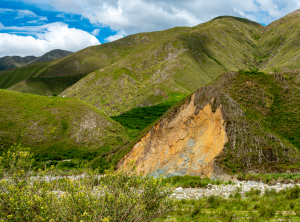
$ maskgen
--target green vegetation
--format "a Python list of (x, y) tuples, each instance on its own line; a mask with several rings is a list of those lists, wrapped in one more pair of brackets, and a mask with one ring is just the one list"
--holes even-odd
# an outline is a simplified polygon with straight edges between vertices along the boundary
[(204, 188), (208, 185), (210, 184), (213, 185), (218, 185), (225, 184), (223, 185), (233, 184), (232, 181), (228, 181), (228, 182), (217, 179), (213, 180), (208, 178), (202, 178), (198, 176), (192, 176), (187, 175), (183, 176), (177, 176), (169, 177), (168, 180), (171, 183), (176, 187), (189, 188)]
[(53, 78), (29, 78), (25, 80), (21, 81), (14, 85), (8, 88), (10, 90), (16, 91), (24, 93), (31, 93), (39, 95), (45, 95), (49, 96), (54, 95), (58, 95), (62, 92), (67, 88), (73, 85), (77, 82), (82, 78), (85, 76), (83, 75), (80, 75), (76, 76), (59, 77)]
[(170, 94), (168, 99), (162, 103), (158, 105), (141, 107), (137, 107), (130, 110), (118, 116), (112, 116), (111, 118), (118, 122), (125, 127), (128, 128), (129, 133), (128, 134), (131, 140), (136, 138), (140, 132), (148, 126), (153, 122), (158, 119), (169, 109), (175, 104), (183, 98), (185, 97), (185, 95), (177, 94)]
[[(50, 169), (42, 171), (40, 170), (33, 175), (31, 171), (31, 167), (34, 160), (32, 155), (25, 149), (19, 146), (11, 149), (0, 158), (0, 221), (22, 221), (26, 222), (41, 221), (92, 221), (96, 222), (129, 221), (150, 221), (163, 215), (171, 209), (172, 203), (169, 197), (172, 188), (164, 178), (143, 177), (133, 172), (130, 164), (127, 169), (116, 172), (112, 170), (106, 172), (105, 177), (98, 177), (97, 172), (88, 168), (84, 169), (79, 172), (72, 172), (66, 177), (61, 177), (61, 172), (52, 167)], [(78, 177), (77, 173), (81, 173), (82, 177)]]
[(256, 181), (260, 181), (268, 184), (283, 183), (287, 183), (294, 182), (298, 183), (300, 180), (300, 174), (240, 174), (239, 176), (238, 174), (238, 179), (243, 180)]
[[(270, 130), (291, 143), (300, 150), (300, 126), (300, 121), (299, 117), (300, 113), (300, 109), (295, 109), (295, 107), (300, 107), (300, 91), (298, 87), (292, 79), (296, 77), (294, 72), (284, 74), (289, 78), (284, 78), (281, 74), (269, 75), (259, 72), (242, 72), (229, 84), (228, 90), (234, 99), (246, 109), (246, 114), (249, 119), (254, 119), (264, 125), (265, 128)], [(247, 88), (240, 88), (247, 82), (254, 85)]]
[[(239, 119), (239, 127), (237, 130), (243, 129), (236, 136), (235, 145), (241, 149), (234, 149), (233, 142), (226, 144), (225, 152), (219, 159), (220, 165), (224, 168), (227, 173), (234, 174), (238, 173), (245, 174), (252, 169), (257, 172), (261, 172), (259, 168), (264, 170), (269, 173), (277, 173), (286, 171), (297, 172), (300, 166), (297, 160), (299, 156), (300, 144), (300, 117), (300, 98), (299, 81), (300, 73), (297, 71), (292, 71), (280, 73), (269, 74), (253, 70), (251, 71), (229, 72), (221, 76), (211, 83), (211, 84), (231, 97), (241, 108), (246, 116)], [(232, 122), (227, 123), (232, 125)]]
[(299, 209), (300, 187), (294, 187), (294, 188), (283, 190), (277, 193), (275, 190), (266, 190), (265, 194), (261, 195), (261, 191), (253, 189), (245, 194), (246, 199), (240, 195), (238, 191), (230, 195), (229, 198), (225, 198), (218, 196), (214, 196), (204, 197), (198, 200), (188, 200), (184, 199), (175, 201), (175, 210), (154, 221), (172, 221), (176, 222), (195, 221), (240, 221), (238, 222), (247, 221), (257, 221), (261, 222), (266, 221), (291, 221), (300, 221)]
[[(224, 17), (193, 27), (180, 27), (158, 32), (135, 34), (113, 42), (83, 49), (65, 58), (49, 62), (35, 64), (17, 69), (0, 72), (0, 87), (21, 92), (28, 92), (43, 95), (59, 94), (68, 97), (76, 97), (98, 108), (108, 115), (113, 116), (119, 115), (136, 107), (157, 105), (163, 102), (173, 94), (188, 95), (216, 78), (225, 71), (232, 70), (246, 69), (254, 58), (251, 54), (260, 55), (254, 35), (261, 35), (262, 25), (248, 20), (231, 17)], [(69, 82), (67, 77), (82, 78), (77, 83)], [(57, 77), (66, 77), (60, 85), (56, 87)], [(247, 65), (245, 61), (249, 61)]]
[[(91, 161), (96, 157), (108, 152), (112, 149), (124, 144), (128, 139), (125, 130), (121, 125), (90, 105), (77, 99), (64, 98), (58, 97), (49, 97), (26, 94), (5, 90), (0, 90), (0, 102), (6, 106), (0, 106), (0, 113), (1, 117), (0, 122), (0, 135), (1, 153), (7, 150), (13, 143), (21, 143), (25, 146), (29, 146), (37, 161), (35, 167), (42, 167), (46, 164), (57, 164), (62, 167), (74, 165), (76, 167), (85, 162)], [(103, 162), (102, 172), (107, 166), (108, 168), (112, 165), (104, 166), (107, 162)], [(69, 162), (70, 158), (74, 160)]]
[[(135, 173), (133, 165), (128, 165), (126, 169), (117, 171), (107, 170), (104, 177), (99, 177), (97, 172), (85, 166), (77, 171), (68, 171), (67, 175), (53, 166), (46, 169), (33, 172), (32, 166), (34, 159), (27, 148), (19, 146), (14, 146), (0, 157), (0, 220), (7, 221), (96, 221), (102, 222), (125, 221), (174, 221), (178, 222), (193, 221), (276, 221), (280, 220), (291, 221), (300, 221), (300, 187), (296, 186), (292, 188), (282, 190), (277, 193), (275, 190), (266, 190), (262, 195), (260, 190), (252, 189), (248, 192), (241, 195), (238, 188), (226, 198), (219, 196), (210, 196), (197, 199), (188, 199), (177, 200), (168, 197), (172, 194), (173, 186), (170, 186), (170, 179), (145, 177)], [(201, 181), (195, 177), (173, 177), (174, 181), (186, 183), (187, 180)], [(207, 179), (203, 179), (204, 183), (210, 181)]]

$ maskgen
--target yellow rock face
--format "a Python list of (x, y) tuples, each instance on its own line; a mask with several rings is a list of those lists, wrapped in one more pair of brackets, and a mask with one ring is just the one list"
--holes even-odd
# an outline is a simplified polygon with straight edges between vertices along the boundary
[(194, 94), (189, 103), (183, 105), (178, 112), (173, 118), (166, 118), (158, 124), (136, 144), (128, 154), (119, 162), (118, 166), (123, 166), (129, 162), (134, 161), (138, 171), (144, 174), (150, 173), (155, 176), (162, 174), (167, 176), (182, 175), (195, 175), (205, 177), (211, 177), (213, 174), (213, 168), (214, 158), (223, 150), (225, 143), (228, 141), (224, 125), (220, 106), (213, 114), (210, 104), (207, 105), (195, 115), (196, 108), (194, 104), (195, 95)]

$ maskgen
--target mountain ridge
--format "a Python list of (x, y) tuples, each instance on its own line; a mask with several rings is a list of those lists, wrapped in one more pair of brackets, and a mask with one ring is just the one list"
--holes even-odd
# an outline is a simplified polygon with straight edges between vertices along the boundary
[(27, 56), (23, 57), (17, 56), (5, 56), (0, 58), (0, 71), (10, 69), (17, 68), (25, 66), (36, 63), (41, 62), (49, 61), (61, 58), (69, 55), (73, 53), (74, 52), (67, 51), (65, 50), (55, 49), (46, 53), (39, 57), (33, 56)]

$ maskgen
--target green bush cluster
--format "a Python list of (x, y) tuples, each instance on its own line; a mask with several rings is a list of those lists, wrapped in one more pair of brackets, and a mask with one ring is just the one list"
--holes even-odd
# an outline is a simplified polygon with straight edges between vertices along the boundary
[(62, 172), (55, 169), (53, 166), (48, 170), (33, 172), (31, 168), (33, 161), (33, 155), (19, 145), (14, 147), (0, 158), (0, 221), (52, 221), (91, 221), (95, 222), (123, 221), (150, 221), (165, 214), (172, 208), (172, 202), (169, 197), (172, 192), (172, 188), (166, 179), (162, 177), (158, 178), (154, 178), (149, 176), (142, 176), (136, 173), (133, 165), (129, 165), (124, 169), (118, 171), (108, 170), (104, 176), (100, 177), (97, 172), (87, 167), (84, 170), (71, 173), (67, 176), (63, 176)]
[(175, 187), (192, 188), (198, 187), (199, 188), (203, 188), (207, 186), (208, 184), (215, 185), (228, 184), (232, 184), (232, 181), (225, 182), (225, 181), (220, 180), (216, 179), (214, 180), (207, 178), (202, 178), (198, 176), (194, 176), (187, 175), (183, 176), (176, 176), (170, 177), (168, 178), (169, 182), (173, 184)]
[(300, 174), (279, 174), (273, 173), (275, 174), (239, 174), (238, 177), (239, 180), (255, 181), (267, 183), (286, 182), (299, 182), (300, 180)]
[(133, 139), (138, 136), (139, 133), (148, 126), (156, 120), (158, 119), (168, 110), (175, 104), (187, 95), (179, 94), (170, 94), (168, 99), (162, 103), (158, 104), (158, 105), (139, 107), (134, 108), (129, 111), (123, 113), (123, 114), (116, 116), (112, 116), (111, 118), (118, 122), (125, 127), (129, 129), (130, 129), (129, 135), (130, 139)]

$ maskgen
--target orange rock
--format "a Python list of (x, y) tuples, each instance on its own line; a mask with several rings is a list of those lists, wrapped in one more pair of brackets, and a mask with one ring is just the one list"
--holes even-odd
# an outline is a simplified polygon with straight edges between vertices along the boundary
[(138, 142), (133, 147), (131, 151), (119, 162), (118, 167), (126, 165), (129, 161), (134, 161), (138, 172), (145, 174), (149, 173), (155, 176), (162, 174), (167, 176), (180, 175), (195, 175), (205, 177), (211, 177), (213, 174), (213, 167), (214, 159), (222, 150), (228, 140), (225, 129), (220, 105), (214, 113), (209, 103), (195, 116), (196, 107), (194, 102), (195, 98), (195, 93), (189, 102), (183, 105), (175, 116), (172, 119), (166, 118), (159, 123)]

